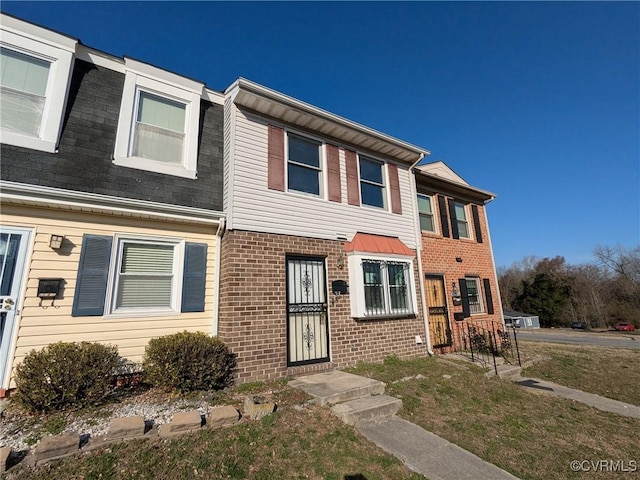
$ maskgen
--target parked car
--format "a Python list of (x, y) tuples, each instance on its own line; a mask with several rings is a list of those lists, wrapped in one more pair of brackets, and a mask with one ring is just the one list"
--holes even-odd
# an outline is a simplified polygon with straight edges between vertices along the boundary
[(571, 328), (574, 329), (588, 329), (588, 327), (586, 323), (582, 322), (572, 322), (571, 324)]
[(616, 331), (633, 331), (635, 330), (635, 326), (631, 323), (621, 322), (616, 325), (615, 328)]

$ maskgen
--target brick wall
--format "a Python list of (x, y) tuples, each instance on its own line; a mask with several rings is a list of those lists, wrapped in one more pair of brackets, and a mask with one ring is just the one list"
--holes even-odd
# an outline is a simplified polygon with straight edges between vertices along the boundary
[(46, 153), (25, 148), (1, 144), (2, 169), (0, 173), (2, 180), (129, 198), (217, 210), (222, 210), (223, 106), (201, 101), (200, 127), (198, 150), (198, 180), (189, 179), (114, 165), (112, 159), (114, 153), (116, 133), (125, 75), (81, 60), (76, 60), (74, 68), (59, 146), (58, 153)]
[[(423, 270), (426, 275), (431, 274), (444, 276), (449, 319), (452, 330), (454, 341), (459, 337), (459, 329), (469, 322), (495, 322), (498, 326), (503, 324), (498, 291), (488, 232), (485, 207), (478, 204), (478, 210), (482, 235), (484, 242), (478, 244), (475, 240), (463, 239), (455, 239), (436, 234), (422, 233), (423, 248), (422, 253)], [(482, 298), (485, 308), (485, 313), (474, 315), (462, 322), (454, 321), (454, 313), (462, 311), (462, 306), (454, 306), (452, 302), (452, 282), (454, 282), (459, 293), (458, 280), (466, 276), (476, 276), (480, 278), (480, 284), (484, 278), (489, 279), (494, 308), (494, 315), (486, 314), (486, 302), (483, 284)], [(436, 349), (436, 352), (443, 352), (451, 350), (446, 348)], [(460, 263), (457, 258), (462, 260)]]
[(237, 379), (239, 383), (307, 373), (352, 365), (359, 361), (380, 361), (390, 354), (405, 358), (427, 354), (425, 345), (416, 345), (414, 336), (419, 335), (425, 340), (424, 325), (420, 311), (416, 317), (370, 321), (356, 321), (350, 315), (350, 295), (343, 295), (336, 299), (329, 293), (328, 312), (330, 336), (331, 362), (299, 367), (287, 367), (285, 258), (287, 254), (323, 256), (327, 258), (327, 283), (339, 279), (348, 280), (347, 264), (341, 271), (337, 267), (337, 260), (344, 250), (344, 242), (234, 230), (226, 232), (222, 241), (219, 334), (238, 358)]

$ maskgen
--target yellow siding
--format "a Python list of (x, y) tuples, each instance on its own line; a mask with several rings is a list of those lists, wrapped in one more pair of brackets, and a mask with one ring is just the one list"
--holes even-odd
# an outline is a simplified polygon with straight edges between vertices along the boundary
[[(26, 295), (22, 302), (14, 366), (32, 349), (39, 349), (56, 341), (94, 341), (118, 346), (121, 355), (133, 361), (140, 361), (150, 338), (186, 330), (211, 333), (213, 322), (216, 231), (217, 227), (182, 224), (168, 221), (154, 221), (78, 212), (41, 209), (30, 207), (2, 205), (2, 225), (33, 228), (35, 235), (33, 250), (27, 260), (28, 272)], [(190, 242), (206, 243), (208, 247), (205, 307), (205, 312), (177, 314), (150, 317), (108, 318), (102, 316), (72, 317), (71, 312), (83, 234), (112, 235), (117, 234), (138, 234), (182, 238)], [(62, 298), (56, 299), (53, 307), (50, 300), (43, 300), (42, 305), (37, 295), (38, 278), (64, 278), (65, 282)], [(48, 246), (51, 233), (65, 235), (65, 245), (57, 252)]]

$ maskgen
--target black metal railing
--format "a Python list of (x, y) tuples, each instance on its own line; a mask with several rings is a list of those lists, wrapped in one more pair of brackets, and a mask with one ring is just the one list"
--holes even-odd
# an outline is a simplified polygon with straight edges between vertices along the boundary
[(493, 368), (498, 375), (498, 365), (497, 358), (503, 358), (505, 363), (521, 365), (521, 362), (517, 338), (517, 332), (515, 328), (507, 328), (498, 323), (486, 320), (466, 320), (458, 323), (454, 340), (454, 348), (457, 353), (469, 356), (472, 361), (477, 362), (486, 367)]

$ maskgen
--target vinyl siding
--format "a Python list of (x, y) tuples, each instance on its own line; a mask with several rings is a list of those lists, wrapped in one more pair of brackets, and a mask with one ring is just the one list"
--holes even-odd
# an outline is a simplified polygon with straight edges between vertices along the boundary
[[(215, 227), (205, 227), (78, 212), (42, 209), (8, 205), (3, 207), (2, 224), (8, 226), (34, 228), (35, 239), (33, 250), (27, 260), (28, 267), (26, 296), (22, 301), (14, 364), (20, 361), (31, 349), (40, 349), (48, 344), (60, 341), (92, 341), (117, 345), (121, 355), (135, 362), (140, 361), (150, 338), (186, 330), (212, 332), (213, 318), (215, 262), (216, 242)], [(204, 312), (182, 313), (160, 316), (113, 318), (98, 316), (71, 317), (71, 313), (83, 234), (107, 235), (112, 237), (115, 233), (175, 237), (208, 245), (205, 306)], [(38, 278), (63, 278), (65, 282), (61, 298), (56, 299), (53, 307), (50, 300), (43, 300), (41, 307), (37, 295)], [(49, 237), (54, 234), (65, 234), (65, 243), (59, 253), (49, 248)]]
[(271, 190), (267, 188), (267, 170), (268, 120), (235, 107), (235, 155), (233, 161), (234, 172), (232, 189), (233, 211), (231, 229), (283, 234), (324, 239), (336, 239), (337, 234), (345, 235), (350, 239), (359, 231), (368, 233), (398, 237), (411, 248), (416, 248), (410, 181), (410, 175), (407, 166), (397, 164), (403, 215), (395, 214), (390, 211), (390, 201), (388, 175), (386, 180), (387, 210), (364, 206), (347, 205), (345, 154), (343, 148), (339, 149), (342, 194), (342, 202), (329, 202), (327, 193), (326, 162), (323, 169), (323, 198), (296, 193)]

